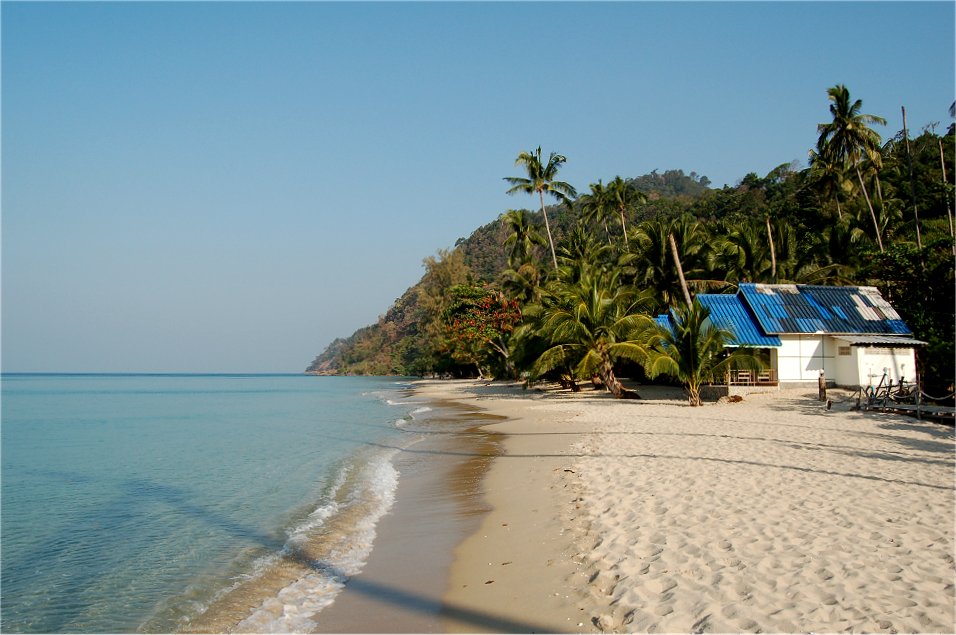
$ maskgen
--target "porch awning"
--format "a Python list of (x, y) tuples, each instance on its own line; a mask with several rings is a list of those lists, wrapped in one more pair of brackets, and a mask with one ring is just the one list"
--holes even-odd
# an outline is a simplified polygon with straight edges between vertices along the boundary
[(886, 348), (910, 348), (918, 346), (926, 346), (927, 342), (907, 337), (901, 337), (882, 335), (834, 335), (834, 338), (849, 342), (851, 346), (860, 346), (864, 347), (871, 346)]

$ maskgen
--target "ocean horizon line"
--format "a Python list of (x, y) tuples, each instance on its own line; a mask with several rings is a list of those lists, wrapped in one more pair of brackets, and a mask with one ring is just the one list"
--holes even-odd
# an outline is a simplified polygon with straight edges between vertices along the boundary
[(88, 372), (84, 371), (75, 372), (71, 371), (1, 371), (0, 378), (10, 376), (39, 376), (62, 377), (117, 377), (130, 376), (153, 377), (271, 377), (310, 376), (308, 372), (227, 372), (166, 372), (132, 371), (105, 371), (101, 372), (95, 371)]

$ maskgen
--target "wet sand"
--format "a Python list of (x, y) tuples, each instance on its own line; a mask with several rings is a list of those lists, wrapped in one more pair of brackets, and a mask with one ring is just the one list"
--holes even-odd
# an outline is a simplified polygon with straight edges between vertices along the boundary
[[(333, 604), (314, 617), (317, 632), (354, 633), (427, 633), (444, 632), (444, 618), (456, 608), (443, 601), (455, 548), (467, 536), (475, 531), (483, 515), (489, 511), (481, 490), (483, 475), (498, 450), (497, 435), (482, 430), (482, 426), (500, 420), (478, 412), (474, 407), (443, 401), (432, 401), (428, 427), (431, 432), (426, 439), (403, 450), (393, 461), (400, 477), (394, 508), (379, 523), (374, 548), (362, 572), (350, 579)], [(482, 615), (459, 612), (460, 617), (484, 630), (495, 630), (494, 625), (482, 622)], [(448, 428), (445, 434), (440, 431), (442, 424)]]

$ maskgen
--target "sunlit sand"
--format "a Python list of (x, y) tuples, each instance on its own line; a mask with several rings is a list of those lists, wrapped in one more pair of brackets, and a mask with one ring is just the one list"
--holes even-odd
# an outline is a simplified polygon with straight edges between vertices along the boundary
[[(954, 628), (954, 441), (951, 427), (904, 417), (851, 411), (849, 395), (836, 392), (830, 412), (808, 391), (794, 390), (747, 396), (743, 402), (687, 407), (679, 389), (642, 388), (643, 401), (618, 402), (600, 394), (524, 391), (519, 386), (465, 382), (426, 382), (418, 387), (423, 396), (454, 396), (511, 419), (492, 428), (506, 433), (504, 456), (496, 459), (485, 483), (488, 500), (495, 508), (478, 531), (458, 549), (448, 601), (479, 610), (504, 623), (556, 631), (707, 632), (952, 632)], [(449, 620), (451, 630), (482, 630), (478, 624)]]

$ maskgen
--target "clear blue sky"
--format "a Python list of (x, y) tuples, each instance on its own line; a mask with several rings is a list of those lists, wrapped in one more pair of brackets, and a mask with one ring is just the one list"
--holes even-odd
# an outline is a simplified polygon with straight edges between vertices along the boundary
[(718, 186), (796, 159), (804, 164), (817, 124), (828, 119), (826, 88), (844, 82), (866, 112), (887, 117), (884, 139), (901, 129), (900, 105), (905, 105), (912, 130), (937, 121), (944, 131), (954, 94), (954, 3), (385, 3), (2, 3), (2, 367), (4, 371), (299, 372), (333, 339), (374, 321), (423, 273), (421, 261), (512, 207), (534, 206), (530, 198), (504, 195), (517, 153), (540, 145), (569, 157), (562, 176), (584, 192), (592, 181), (674, 168), (706, 175)]

